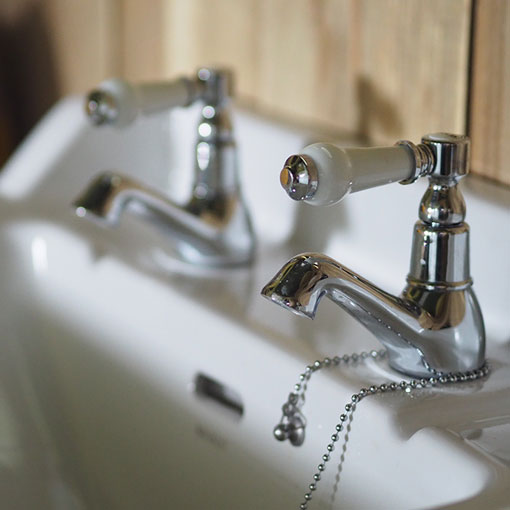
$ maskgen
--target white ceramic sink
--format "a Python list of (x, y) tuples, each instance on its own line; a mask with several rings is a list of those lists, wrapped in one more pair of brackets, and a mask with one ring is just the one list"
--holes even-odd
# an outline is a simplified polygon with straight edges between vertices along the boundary
[[(305, 250), (324, 251), (393, 293), (401, 289), (407, 271), (412, 227), (425, 183), (406, 186), (392, 185), (350, 196), (339, 206), (322, 209), (292, 203), (278, 186), (278, 173), (284, 158), (310, 141), (310, 134), (243, 113), (236, 114), (244, 192), (252, 212), (259, 240), (257, 263), (249, 269), (215, 271), (190, 267), (173, 259), (165, 239), (148, 225), (127, 214), (117, 230), (104, 229), (74, 215), (70, 204), (98, 171), (114, 168), (183, 200), (190, 185), (192, 149), (196, 111), (180, 111), (141, 121), (123, 131), (90, 128), (83, 117), (80, 97), (59, 103), (30, 136), (0, 174), (0, 257), (2, 340), (0, 346), (0, 502), (7, 509), (281, 509), (298, 507), (345, 403), (359, 387), (402, 378), (377, 361), (318, 374), (311, 381), (305, 410), (308, 420), (306, 443), (299, 449), (273, 440), (272, 431), (280, 416), (280, 408), (305, 365), (323, 357), (378, 348), (377, 340), (332, 303), (324, 301), (314, 322), (293, 315), (259, 297), (260, 289), (290, 256)], [(458, 508), (510, 508), (510, 259), (510, 191), (469, 178), (463, 187), (472, 231), (472, 274), (485, 317), (492, 374), (487, 380), (432, 390), (393, 393), (364, 400), (356, 411), (340, 468), (340, 451), (335, 452), (310, 508), (391, 509)], [(224, 399), (198, 393), (211, 380), (224, 387)]]

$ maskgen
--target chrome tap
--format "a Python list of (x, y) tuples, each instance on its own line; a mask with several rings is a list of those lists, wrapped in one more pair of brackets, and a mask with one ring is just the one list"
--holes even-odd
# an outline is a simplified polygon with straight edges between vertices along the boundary
[(395, 147), (371, 149), (342, 149), (330, 144), (315, 144), (304, 149), (302, 154), (289, 157), (281, 174), (281, 183), (291, 198), (317, 204), (334, 203), (350, 192), (398, 180), (404, 184), (412, 183), (421, 175), (429, 175), (429, 185), (419, 205), (419, 218), (414, 227), (410, 269), (405, 288), (400, 296), (391, 295), (331, 258), (318, 253), (305, 253), (292, 258), (262, 290), (262, 295), (299, 315), (313, 318), (322, 297), (326, 296), (370, 330), (386, 348), (390, 365), (397, 370), (414, 377), (424, 378), (433, 375), (471, 371), (483, 367), (485, 356), (485, 334), (482, 314), (473, 289), (469, 269), (469, 227), (464, 221), (466, 209), (462, 195), (457, 185), (459, 179), (468, 173), (469, 141), (467, 137), (440, 133), (425, 136), (419, 146), (407, 141), (398, 142)]
[(195, 149), (195, 169), (191, 197), (185, 205), (176, 204), (161, 192), (153, 190), (131, 178), (113, 172), (105, 172), (96, 177), (89, 186), (73, 203), (79, 217), (90, 216), (109, 226), (117, 225), (127, 205), (135, 202), (132, 212), (143, 215), (167, 232), (179, 256), (188, 262), (212, 266), (231, 266), (249, 264), (254, 257), (255, 238), (249, 213), (241, 194), (236, 157), (236, 149), (229, 109), (229, 102), (232, 90), (232, 76), (228, 71), (201, 68), (194, 79), (182, 78), (166, 83), (134, 86), (122, 80), (109, 80), (87, 96), (86, 113), (95, 125), (105, 124), (120, 127), (130, 124), (137, 116), (180, 106), (188, 106), (200, 100), (203, 104), (198, 126), (198, 137)]

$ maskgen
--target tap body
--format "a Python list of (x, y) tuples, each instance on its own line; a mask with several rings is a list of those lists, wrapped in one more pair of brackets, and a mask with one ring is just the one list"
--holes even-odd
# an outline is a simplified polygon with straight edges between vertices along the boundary
[[(429, 186), (420, 202), (419, 219), (414, 228), (411, 262), (406, 286), (400, 296), (393, 296), (341, 264), (323, 254), (307, 253), (292, 258), (262, 290), (263, 296), (300, 315), (313, 318), (322, 297), (328, 297), (369, 329), (386, 348), (390, 365), (398, 371), (421, 378), (439, 374), (465, 372), (479, 369), (485, 362), (485, 334), (482, 314), (473, 289), (469, 269), (469, 226), (464, 222), (465, 204), (457, 185), (458, 180), (467, 173), (469, 141), (466, 137), (439, 134), (424, 137), (422, 150), (428, 151), (427, 162), (429, 177)], [(308, 200), (314, 196), (300, 193)]]
[(262, 292), (264, 296), (299, 315), (314, 318), (321, 299), (326, 296), (371, 331), (387, 350), (390, 365), (397, 370), (416, 377), (428, 377), (442, 373), (463, 372), (480, 368), (484, 361), (484, 339), (482, 315), (476, 298), (469, 283), (458, 289), (431, 290), (421, 285), (409, 282), (399, 297), (389, 294), (342, 264), (324, 255), (316, 253), (304, 253), (291, 259), (265, 287)]
[[(192, 263), (213, 266), (232, 266), (249, 264), (254, 258), (255, 238), (249, 212), (241, 194), (237, 164), (237, 150), (233, 132), (229, 106), (231, 79), (229, 73), (207, 69), (200, 69), (195, 83), (182, 78), (169, 85), (169, 100), (163, 101), (164, 94), (159, 86), (154, 93), (152, 86), (142, 86), (139, 90), (116, 81), (107, 83), (105, 90), (91, 92), (87, 100), (87, 110), (95, 124), (125, 125), (133, 120), (139, 112), (143, 113), (156, 111), (157, 107), (186, 106), (197, 100), (204, 102), (198, 124), (193, 185), (190, 198), (186, 204), (178, 204), (163, 194), (131, 178), (115, 172), (105, 172), (96, 177), (73, 204), (79, 217), (90, 216), (108, 226), (116, 226), (129, 205), (136, 204), (130, 210), (145, 217), (167, 234), (180, 258)], [(118, 90), (119, 102), (115, 104), (116, 94)]]

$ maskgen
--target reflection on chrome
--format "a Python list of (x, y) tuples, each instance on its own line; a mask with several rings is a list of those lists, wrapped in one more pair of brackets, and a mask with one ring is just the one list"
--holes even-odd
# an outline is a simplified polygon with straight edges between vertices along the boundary
[[(166, 107), (186, 106), (196, 101), (202, 101), (204, 105), (198, 127), (198, 137), (196, 145), (194, 181), (190, 201), (182, 206), (175, 203), (161, 193), (125, 176), (111, 172), (100, 173), (74, 203), (76, 214), (80, 217), (92, 217), (109, 226), (116, 226), (128, 204), (136, 203), (137, 207), (130, 209), (163, 229), (167, 233), (180, 257), (188, 262), (211, 266), (232, 266), (249, 264), (253, 260), (255, 247), (255, 238), (249, 213), (241, 194), (238, 173), (236, 148), (230, 116), (229, 103), (232, 86), (232, 75), (224, 70), (200, 69), (194, 81), (183, 78), (167, 84), (155, 85), (132, 86), (122, 81), (107, 82), (104, 86), (109, 94), (108, 118), (97, 120), (97, 112), (106, 110), (95, 104), (94, 115), (88, 112), (95, 124), (108, 123), (121, 126), (132, 121), (140, 113), (152, 112)], [(104, 96), (94, 91), (87, 100), (89, 105), (91, 96), (97, 99)], [(118, 108), (113, 114), (111, 108)]]
[(390, 365), (398, 371), (417, 377), (427, 377), (438, 374), (465, 372), (478, 369), (483, 366), (485, 357), (485, 333), (482, 314), (473, 290), (469, 269), (469, 226), (464, 222), (465, 204), (457, 184), (458, 180), (467, 173), (469, 142), (467, 137), (443, 134), (425, 136), (422, 141), (432, 152), (435, 164), (429, 170), (429, 186), (422, 199), (419, 211), (420, 220), (415, 224), (410, 267), (406, 286), (400, 296), (391, 295), (333, 259), (319, 253), (304, 253), (289, 260), (262, 291), (263, 296), (299, 315), (313, 318), (321, 299), (326, 296), (346, 311), (372, 332), (387, 350)]

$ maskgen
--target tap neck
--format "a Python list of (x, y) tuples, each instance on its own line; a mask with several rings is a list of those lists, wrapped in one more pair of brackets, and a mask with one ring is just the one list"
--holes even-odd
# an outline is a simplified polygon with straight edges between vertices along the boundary
[(193, 196), (194, 200), (202, 200), (211, 201), (239, 195), (239, 186), (236, 143), (234, 138), (230, 110), (227, 104), (223, 103), (218, 105), (205, 104), (202, 109), (198, 125), (198, 134), (195, 149), (195, 168), (194, 173)]
[(407, 281), (413, 285), (439, 290), (457, 290), (471, 286), (469, 262), (469, 226), (465, 221), (466, 205), (458, 184), (459, 180), (467, 173), (467, 164), (469, 153), (469, 144), (466, 137), (457, 137), (453, 140), (445, 140), (446, 135), (431, 135), (422, 141), (432, 149), (435, 160), (435, 166), (429, 177), (429, 185), (422, 198), (419, 208), (419, 219), (414, 228), (410, 269)]

